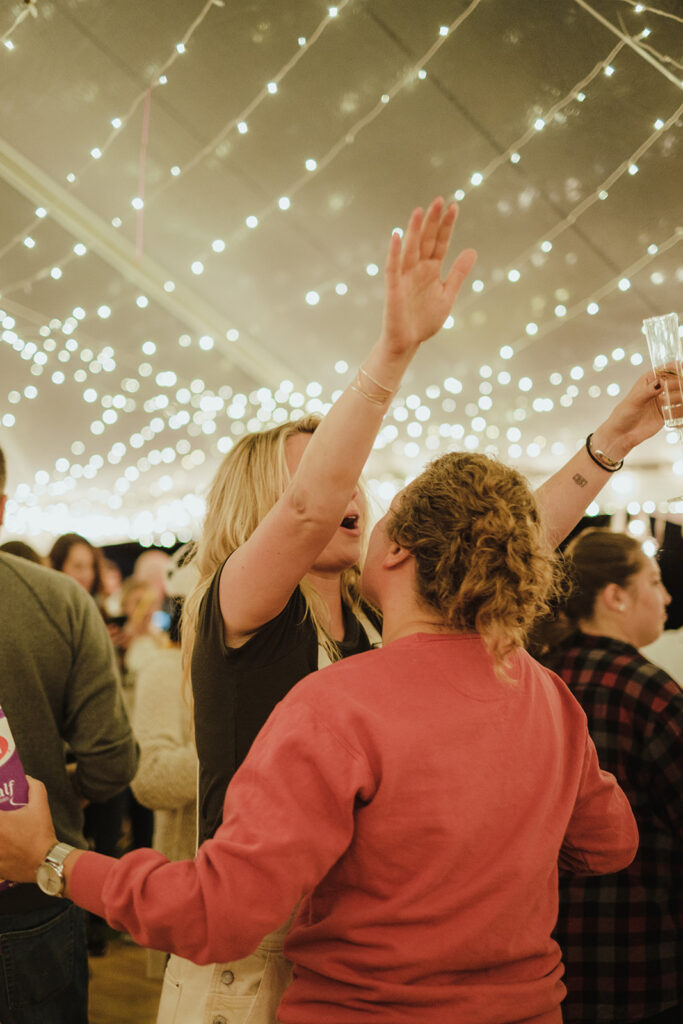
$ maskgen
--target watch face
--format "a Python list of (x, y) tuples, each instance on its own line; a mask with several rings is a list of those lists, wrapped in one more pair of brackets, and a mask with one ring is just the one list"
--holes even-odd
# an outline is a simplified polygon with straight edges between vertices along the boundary
[(64, 887), (64, 880), (62, 876), (53, 865), (44, 862), (37, 868), (36, 879), (37, 883), (40, 889), (48, 895), (53, 896), (60, 895)]

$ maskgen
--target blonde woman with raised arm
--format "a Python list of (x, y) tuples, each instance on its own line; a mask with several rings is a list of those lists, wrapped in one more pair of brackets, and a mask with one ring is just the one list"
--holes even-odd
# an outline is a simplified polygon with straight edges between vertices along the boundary
[[(476, 256), (472, 250), (462, 251), (442, 281), (443, 264), (458, 210), (438, 197), (425, 212), (415, 209), (403, 238), (393, 233), (386, 266), (386, 297), (381, 334), (349, 386), (322, 421), (313, 416), (241, 439), (220, 466), (209, 494), (204, 528), (194, 561), (200, 581), (185, 603), (182, 632), (186, 676), (192, 684), (196, 740), (200, 766), (198, 819), (200, 844), (213, 835), (221, 823), (226, 787), (273, 708), (302, 677), (325, 663), (370, 649), (379, 640), (378, 621), (361, 601), (357, 583), (366, 511), (358, 481), (386, 411), (421, 343), (439, 331)], [(199, 967), (175, 957), (168, 963), (158, 1023), (209, 1024), (221, 1014), (235, 1024), (273, 1024), (280, 999), (292, 972), (281, 951), (287, 923), (278, 932), (268, 935), (253, 954), (240, 962)]]

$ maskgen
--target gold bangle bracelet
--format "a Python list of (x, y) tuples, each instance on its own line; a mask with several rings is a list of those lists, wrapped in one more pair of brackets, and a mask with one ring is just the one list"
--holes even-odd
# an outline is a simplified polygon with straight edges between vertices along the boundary
[(395, 389), (389, 388), (382, 384), (378, 381), (372, 376), (361, 366), (358, 372), (362, 374), (367, 377), (370, 382), (383, 391), (389, 393), (387, 394), (393, 395)]
[(390, 399), (390, 395), (386, 397), (382, 396), (371, 395), (365, 391), (354, 382), (350, 385), (350, 389), (363, 397), (369, 402), (379, 407), (384, 407)]
[(353, 382), (350, 387), (357, 394), (361, 395), (368, 401), (372, 402), (373, 406), (378, 406), (381, 408), (387, 405), (391, 400), (391, 393), (387, 394), (372, 394), (363, 387), (360, 382), (360, 375), (356, 374)]

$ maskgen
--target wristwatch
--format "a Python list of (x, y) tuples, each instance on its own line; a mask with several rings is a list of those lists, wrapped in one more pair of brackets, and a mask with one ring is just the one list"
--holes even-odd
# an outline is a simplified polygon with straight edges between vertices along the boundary
[(49, 896), (64, 897), (65, 880), (63, 876), (65, 858), (76, 848), (66, 843), (58, 843), (49, 850), (44, 859), (37, 869), (36, 881), (40, 889)]

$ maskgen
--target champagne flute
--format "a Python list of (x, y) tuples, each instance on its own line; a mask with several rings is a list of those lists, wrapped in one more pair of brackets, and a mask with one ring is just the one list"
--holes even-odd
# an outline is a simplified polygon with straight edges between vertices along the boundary
[[(679, 333), (678, 315), (675, 313), (646, 318), (643, 322), (643, 331), (646, 337), (652, 366), (658, 380), (662, 386), (662, 395), (660, 405), (666, 429), (678, 429), (680, 439), (683, 445), (683, 342)], [(683, 501), (683, 495), (668, 500), (678, 502)]]

